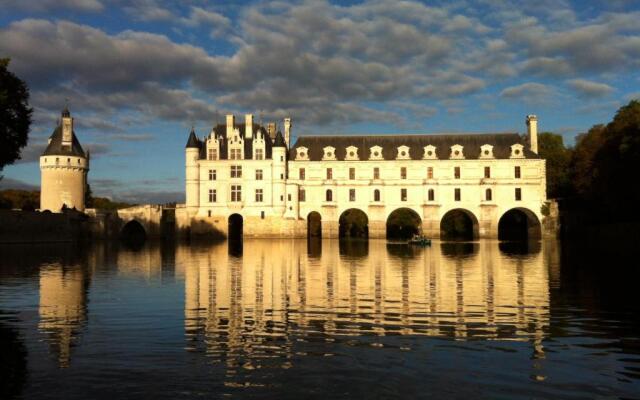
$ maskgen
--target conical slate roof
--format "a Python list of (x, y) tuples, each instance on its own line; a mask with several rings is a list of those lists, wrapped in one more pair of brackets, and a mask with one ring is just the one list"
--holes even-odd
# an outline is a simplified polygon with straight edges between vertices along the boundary
[(85, 157), (85, 154), (74, 132), (72, 132), (72, 142), (71, 146), (62, 146), (62, 127), (59, 125), (54, 131), (50, 137), (48, 146), (43, 153), (43, 155), (55, 155), (74, 156)]
[(275, 138), (273, 146), (276, 147), (286, 147), (286, 144), (282, 134), (281, 131), (278, 131)]
[(193, 128), (192, 127), (186, 146), (186, 148), (200, 148), (200, 142), (197, 137)]

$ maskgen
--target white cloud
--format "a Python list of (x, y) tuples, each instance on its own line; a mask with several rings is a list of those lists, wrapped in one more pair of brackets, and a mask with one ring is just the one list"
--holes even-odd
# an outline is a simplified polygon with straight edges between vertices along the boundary
[(566, 81), (567, 85), (573, 89), (579, 96), (592, 98), (599, 97), (603, 97), (608, 95), (614, 91), (614, 89), (612, 86), (602, 83), (595, 82), (583, 79), (574, 79)]

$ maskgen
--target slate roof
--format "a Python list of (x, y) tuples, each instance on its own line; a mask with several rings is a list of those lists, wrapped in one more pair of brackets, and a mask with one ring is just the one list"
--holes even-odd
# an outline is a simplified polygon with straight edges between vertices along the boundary
[[(251, 140), (244, 140), (244, 159), (252, 159), (253, 151), (253, 138), (257, 137), (257, 136), (260, 131), (265, 139), (265, 159), (270, 159), (272, 156), (272, 143), (265, 127), (261, 126), (258, 124), (253, 124), (253, 134)], [(228, 159), (228, 151), (226, 131), (226, 124), (218, 124), (212, 128), (212, 132), (207, 137), (214, 135), (219, 138), (221, 137), (219, 159)], [(200, 151), (199, 156), (200, 159), (206, 159), (206, 138), (200, 141), (195, 134), (192, 132), (189, 137), (187, 147), (199, 147)], [(246, 124), (234, 124), (234, 127), (238, 129), (243, 139), (245, 138)], [(192, 134), (197, 142), (197, 145), (189, 146), (192, 142), (191, 134)]]
[(418, 160), (423, 158), (425, 146), (432, 145), (436, 147), (436, 154), (438, 159), (450, 159), (451, 146), (458, 144), (463, 146), (463, 152), (465, 159), (479, 159), (482, 145), (488, 144), (493, 146), (493, 154), (496, 159), (504, 159), (509, 158), (511, 151), (511, 146), (515, 144), (522, 144), (524, 148), (524, 154), (526, 158), (541, 158), (536, 154), (530, 151), (524, 138), (516, 133), (491, 133), (487, 134), (448, 134), (394, 135), (376, 135), (300, 136), (289, 152), (289, 158), (295, 160), (297, 147), (307, 147), (309, 159), (313, 161), (318, 161), (322, 159), (324, 152), (323, 148), (329, 146), (334, 147), (336, 158), (344, 161), (346, 154), (346, 148), (350, 146), (358, 147), (358, 155), (360, 160), (369, 160), (370, 148), (379, 145), (382, 149), (382, 155), (385, 160), (396, 160), (398, 152), (397, 148), (404, 145), (409, 147), (409, 154), (411, 159)]
[(192, 128), (189, 136), (188, 141), (185, 147), (188, 148), (200, 148), (201, 144), (195, 133), (194, 129)]
[(273, 146), (276, 147), (286, 147), (286, 143), (282, 134), (281, 131), (278, 131), (274, 140), (274, 142)]
[(62, 129), (60, 124), (54, 131), (50, 137), (50, 141), (47, 147), (42, 155), (52, 155), (73, 156), (86, 157), (85, 153), (76, 136), (74, 131), (72, 134), (72, 142), (71, 146), (62, 146)]

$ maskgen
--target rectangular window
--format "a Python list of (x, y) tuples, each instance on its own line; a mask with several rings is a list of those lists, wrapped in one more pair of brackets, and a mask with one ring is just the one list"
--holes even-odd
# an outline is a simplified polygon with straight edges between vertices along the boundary
[(517, 201), (521, 201), (522, 197), (521, 188), (515, 188), (515, 200)]
[(217, 194), (216, 189), (209, 189), (209, 201), (210, 203), (214, 203), (217, 202)]
[(327, 168), (326, 171), (326, 179), (330, 180), (333, 179), (332, 168)]
[(304, 189), (300, 189), (299, 192), (299, 201), (301, 202), (305, 202), (306, 200), (306, 191)]
[(230, 149), (230, 159), (233, 160), (237, 160), (241, 159), (241, 149)]
[(407, 177), (407, 171), (406, 167), (401, 167), (400, 176), (401, 174), (401, 179), (406, 179)]
[(433, 179), (433, 167), (428, 167), (427, 172), (427, 178), (429, 179)]
[(257, 169), (255, 172), (255, 179), (258, 180), (262, 180), (263, 178), (263, 173), (262, 169)]
[(208, 152), (208, 160), (217, 160), (217, 149), (209, 149)]
[(264, 219), (265, 217), (265, 212), (263, 211), (261, 211), (261, 219)]
[(230, 175), (231, 178), (241, 178), (242, 176), (242, 167), (240, 166), (231, 166)]
[(238, 202), (242, 201), (241, 189), (241, 185), (231, 185), (231, 201), (234, 202)]
[(255, 152), (255, 159), (258, 160), (263, 160), (264, 158), (264, 153), (263, 149), (256, 149)]
[(354, 189), (349, 189), (349, 201), (354, 202), (356, 199), (356, 190)]
[(433, 189), (429, 189), (428, 192), (428, 201), (434, 201), (434, 196), (435, 198), (434, 191)]
[(515, 166), (514, 173), (514, 175), (516, 179), (520, 179), (521, 177), (521, 170), (520, 166)]
[(263, 202), (263, 189), (255, 189), (255, 201), (258, 202)]
[(301, 180), (305, 180), (305, 170), (304, 168), (300, 168), (299, 171), (299, 179)]
[(355, 180), (355, 168), (349, 168), (349, 179), (351, 180)]
[(407, 190), (406, 188), (402, 188), (401, 191), (401, 201), (407, 201)]
[(373, 171), (373, 179), (380, 179), (379, 167), (375, 167)]
[(216, 180), (217, 176), (216, 170), (209, 170), (208, 172), (209, 180), (212, 181)]
[(489, 178), (491, 177), (491, 173), (490, 168), (489, 166), (485, 166), (484, 169), (484, 176), (485, 178)]
[(455, 188), (454, 191), (454, 200), (457, 201), (461, 201), (461, 189), (459, 188)]
[(291, 193), (290, 195), (289, 193), (287, 197), (288, 201), (291, 201), (292, 199)]
[(456, 179), (460, 179), (461, 175), (460, 171), (460, 167), (454, 167), (454, 178)]

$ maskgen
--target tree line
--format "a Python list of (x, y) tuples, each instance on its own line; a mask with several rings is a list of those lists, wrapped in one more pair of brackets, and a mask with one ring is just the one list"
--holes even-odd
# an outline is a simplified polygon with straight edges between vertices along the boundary
[(539, 134), (539, 155), (547, 160), (547, 197), (559, 199), (566, 204), (567, 212), (579, 212), (585, 215), (586, 223), (640, 222), (640, 216), (636, 209), (640, 201), (640, 187), (635, 180), (640, 168), (640, 101), (633, 100), (619, 108), (610, 123), (595, 125), (585, 133), (577, 135), (574, 146), (568, 147), (563, 143), (562, 136), (549, 132)]

